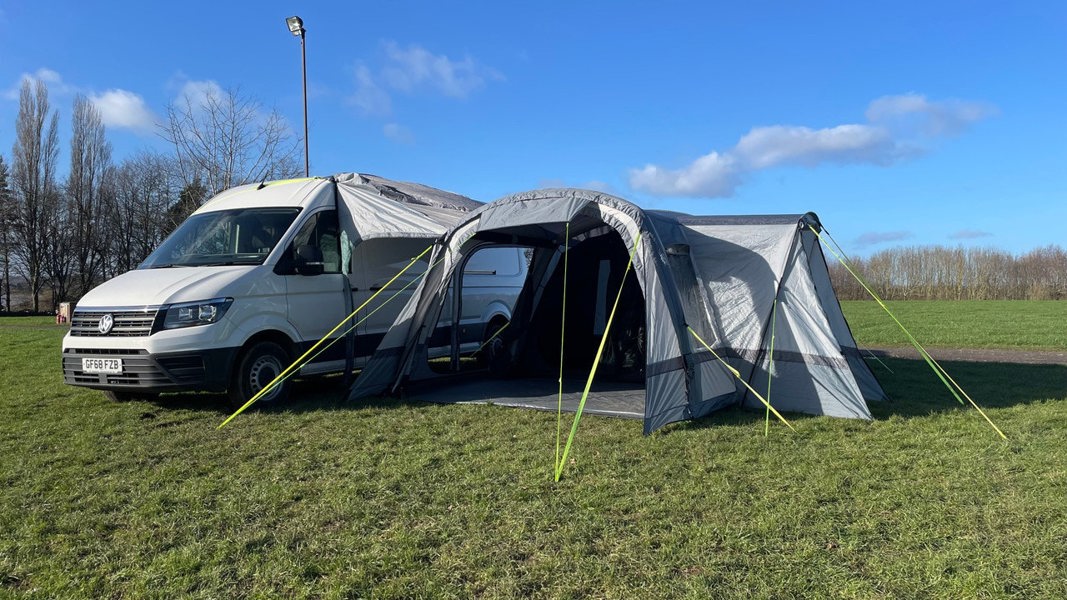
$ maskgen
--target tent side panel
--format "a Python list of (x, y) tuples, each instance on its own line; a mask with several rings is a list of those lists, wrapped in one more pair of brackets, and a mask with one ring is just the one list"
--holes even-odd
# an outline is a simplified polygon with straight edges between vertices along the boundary
[(701, 300), (710, 320), (710, 330), (702, 331), (694, 321), (689, 323), (709, 345), (716, 349), (732, 349), (736, 351), (721, 355), (747, 379), (754, 367), (752, 362), (760, 349), (765, 322), (769, 319), (782, 269), (793, 243), (796, 221), (782, 224), (740, 225), (686, 225), (692, 263), (705, 296)]
[[(768, 400), (776, 407), (805, 413), (860, 418), (871, 418), (849, 363), (842, 354), (840, 346), (823, 311), (808, 268), (807, 254), (803, 244), (795, 244), (789, 276), (782, 284), (775, 326), (774, 379), (771, 383), (772, 396)], [(758, 368), (749, 383), (766, 398), (767, 373), (771, 366), (771, 358), (765, 352)], [(764, 406), (755, 398), (746, 396), (745, 405), (757, 408)]]
[(887, 400), (887, 396), (871, 370), (860, 354), (858, 346), (845, 318), (831, 282), (824, 255), (816, 237), (808, 230), (803, 231), (804, 244), (807, 250), (809, 268), (819, 300), (833, 332), (841, 347), (843, 354), (848, 361), (865, 399), (869, 401)]
[[(769, 402), (779, 411), (871, 420), (872, 416), (858, 389), (850, 393), (849, 387), (855, 389), (850, 370), (844, 361), (834, 366), (777, 360), (774, 364), (774, 377)], [(752, 386), (766, 398), (767, 362), (754, 372)], [(757, 410), (764, 410), (764, 405), (749, 393), (743, 406)]]

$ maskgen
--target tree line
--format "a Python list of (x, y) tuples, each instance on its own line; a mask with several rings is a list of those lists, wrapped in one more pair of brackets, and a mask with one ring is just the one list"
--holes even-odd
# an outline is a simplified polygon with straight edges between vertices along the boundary
[(209, 197), (229, 187), (252, 182), (293, 177), (299, 174), (300, 144), (277, 111), (265, 111), (259, 103), (235, 90), (206, 89), (194, 96), (184, 95), (171, 104), (157, 134), (168, 143), (169, 153), (145, 149), (116, 163), (101, 115), (90, 100), (78, 94), (73, 100), (66, 175), (60, 175), (59, 116), (50, 103), (47, 85), (41, 81), (24, 80), (20, 88), (14, 140), (10, 158), (0, 155), (0, 309), (12, 311), (13, 284), (22, 284), (32, 311), (54, 310), (60, 301), (75, 301), (100, 282), (136, 267), (170, 232)]
[[(879, 296), (888, 300), (1067, 300), (1067, 252), (1055, 245), (1035, 249), (1018, 256), (998, 249), (931, 246), (894, 248), (880, 251), (867, 258), (851, 259), (852, 266)], [(838, 297), (843, 300), (870, 299), (870, 294), (828, 253), (831, 278)]]

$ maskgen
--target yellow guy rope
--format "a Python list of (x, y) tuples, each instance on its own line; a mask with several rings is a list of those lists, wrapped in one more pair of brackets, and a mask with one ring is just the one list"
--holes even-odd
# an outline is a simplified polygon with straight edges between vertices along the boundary
[[(996, 432), (1001, 438), (1007, 440), (1006, 436), (1001, 430), (963, 389), (948, 373), (925, 349), (912, 335), (882, 300), (854, 270), (843, 255), (843, 250), (840, 255), (831, 245), (824, 240), (818, 231), (810, 229), (817, 237), (856, 280), (885, 311), (904, 333), (908, 339), (942, 382), (962, 405), (961, 393)], [(833, 245), (837, 245), (835, 240)]]
[(433, 248), (432, 244), (411, 260), (411, 261), (383, 286), (333, 328), (266, 386), (265, 386), (248, 401), (219, 425), (216, 429), (221, 429), (272, 389), (301, 366), (301, 362), (321, 346), (331, 336), (336, 332), (350, 319), (362, 310), (412, 266)]
[(687, 329), (695, 338), (698, 342), (702, 345), (732, 373), (742, 384), (766, 406), (767, 410), (771, 412), (788, 427), (795, 432), (795, 428), (765, 399), (741, 377), (739, 371), (730, 365), (703, 340), (691, 327), (687, 325)]
[(510, 325), (510, 320), (502, 326), (491, 336), (484, 342), (475, 351), (470, 354), (471, 357), (476, 355), (489, 344), (501, 333)]
[(629, 272), (631, 268), (634, 254), (639, 245), (642, 235), (639, 231), (630, 254), (612, 310), (609, 316), (591, 369), (572, 424), (571, 430), (562, 455), (556, 466), (555, 481), (559, 481), (575, 436), (579, 421), (584, 409), (591, 387), (598, 366), (608, 337), (616, 310)]
[[(387, 304), (397, 297), (404, 291), (416, 283), (430, 271), (443, 261), (448, 256), (442, 256), (439, 260), (430, 265), (428, 269), (414, 278), (383, 301), (376, 307), (346, 329), (324, 346), (314, 355), (307, 359), (306, 364), (313, 361), (335, 343), (339, 341), (380, 310)], [(504, 330), (503, 326), (498, 332)]]

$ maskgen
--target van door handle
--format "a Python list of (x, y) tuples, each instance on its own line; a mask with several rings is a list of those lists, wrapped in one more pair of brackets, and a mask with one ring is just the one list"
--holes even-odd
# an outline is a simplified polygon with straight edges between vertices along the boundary
[(358, 292), (359, 290), (359, 288), (357, 287), (352, 287), (351, 286), (350, 291), (354, 292)]

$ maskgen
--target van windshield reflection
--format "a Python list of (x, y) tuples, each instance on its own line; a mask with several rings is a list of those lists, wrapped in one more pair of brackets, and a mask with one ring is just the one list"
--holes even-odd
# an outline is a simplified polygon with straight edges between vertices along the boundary
[(184, 222), (140, 265), (141, 269), (195, 266), (251, 265), (262, 264), (292, 223), (299, 212), (299, 208), (250, 208), (216, 211), (193, 215)]

